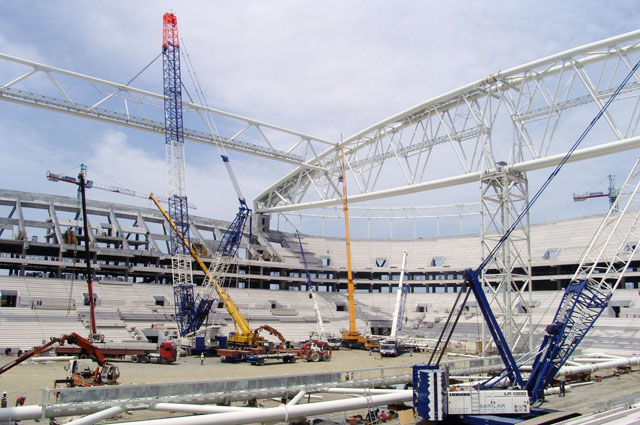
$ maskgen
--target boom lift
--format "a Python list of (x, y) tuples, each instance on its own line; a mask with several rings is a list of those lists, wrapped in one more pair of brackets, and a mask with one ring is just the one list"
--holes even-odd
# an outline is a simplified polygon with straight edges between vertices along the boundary
[(309, 297), (312, 301), (317, 320), (317, 326), (316, 339), (321, 340), (325, 340), (325, 330), (324, 325), (318, 303), (316, 297), (315, 285), (311, 278), (306, 258), (299, 233), (296, 229), (296, 234), (299, 244), (300, 250), (304, 265), (307, 283), (307, 290), (309, 294)]
[(87, 354), (97, 362), (99, 366), (93, 371), (86, 373), (72, 373), (68, 379), (56, 381), (58, 383), (64, 382), (71, 386), (80, 386), (111, 385), (118, 384), (117, 380), (119, 376), (119, 367), (106, 363), (106, 359), (100, 350), (89, 341), (76, 333), (71, 333), (57, 338), (52, 338), (49, 342), (26, 353), (0, 368), (0, 376), (4, 373), (28, 359), (34, 356), (45, 352), (55, 344), (63, 345), (67, 343), (76, 345), (86, 351)]
[[(606, 308), (613, 292), (619, 284), (631, 260), (637, 252), (640, 233), (640, 215), (638, 191), (640, 187), (640, 157), (636, 162), (621, 191), (586, 250), (579, 267), (566, 289), (552, 323), (546, 327), (546, 333), (533, 361), (531, 374), (525, 380), (492, 311), (479, 279), (482, 270), (489, 265), (494, 256), (535, 202), (564, 165), (581, 142), (640, 66), (638, 62), (602, 108), (511, 226), (477, 269), (466, 269), (465, 274), (465, 288), (459, 293), (437, 344), (428, 363), (414, 366), (413, 374), (414, 396), (414, 406), (419, 416), (432, 421), (443, 421), (449, 412), (464, 415), (480, 413), (529, 414), (530, 405), (541, 399), (544, 391)], [(460, 306), (454, 319), (454, 312), (464, 292), (463, 307), (471, 292), (473, 292), (505, 367), (499, 374), (484, 381), (476, 389), (464, 394), (449, 393), (447, 371), (439, 368), (439, 364), (462, 310)], [(517, 389), (510, 392), (500, 391), (493, 395), (487, 391), (500, 384), (506, 384)], [(510, 402), (501, 404), (502, 410), (494, 410), (498, 404), (489, 401), (508, 394)], [(455, 403), (464, 399), (468, 401), (462, 408)], [(450, 333), (445, 342), (440, 345), (446, 332)], [(507, 423), (515, 423), (511, 417)], [(439, 357), (433, 361), (439, 351)], [(493, 423), (502, 423), (497, 419)], [(458, 396), (448, 398), (452, 394)]]

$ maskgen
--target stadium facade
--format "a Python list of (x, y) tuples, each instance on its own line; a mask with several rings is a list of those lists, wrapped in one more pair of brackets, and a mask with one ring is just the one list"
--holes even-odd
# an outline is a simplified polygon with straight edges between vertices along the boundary
[[(0, 190), (0, 206), (4, 212), (0, 218), (0, 269), (5, 275), (71, 279), (82, 279), (86, 269), (80, 235), (82, 231), (80, 204), (76, 198), (6, 190)], [(402, 240), (355, 239), (352, 243), (354, 278), (357, 292), (392, 293), (398, 282), (403, 252), (408, 252), (405, 280), (411, 293), (455, 292), (461, 283), (463, 270), (476, 264), (482, 259), (479, 235)], [(169, 229), (160, 213), (153, 209), (90, 200), (87, 204), (91, 233), (92, 266), (96, 279), (136, 283), (171, 284), (171, 257), (168, 253)], [(275, 230), (254, 228), (251, 244), (247, 228), (235, 270), (227, 276), (226, 287), (237, 288), (307, 291), (304, 265), (296, 235)], [(567, 284), (577, 267), (584, 249), (599, 225), (602, 216), (593, 216), (531, 226), (532, 290), (560, 290)], [(302, 235), (302, 242), (312, 278), (319, 292), (346, 292), (346, 257), (344, 239)], [(191, 215), (192, 243), (206, 259), (215, 249), (229, 222)], [(634, 261), (625, 276), (625, 280), (621, 288), (636, 289), (640, 287), (640, 261)], [(204, 274), (194, 266), (194, 279), (198, 284), (204, 279)]]

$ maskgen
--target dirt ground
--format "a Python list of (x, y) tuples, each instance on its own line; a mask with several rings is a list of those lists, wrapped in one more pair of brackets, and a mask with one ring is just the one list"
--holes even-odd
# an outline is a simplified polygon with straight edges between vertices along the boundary
[[(121, 373), (120, 382), (124, 384), (195, 381), (250, 377), (311, 373), (324, 371), (351, 370), (389, 366), (409, 365), (428, 361), (428, 353), (416, 353), (393, 358), (381, 358), (378, 354), (370, 355), (366, 351), (334, 351), (331, 362), (310, 363), (306, 362), (286, 363), (273, 363), (262, 366), (256, 366), (245, 363), (229, 364), (220, 362), (218, 358), (206, 357), (202, 366), (198, 357), (182, 357), (173, 365), (149, 364), (136, 364), (128, 362), (117, 362)], [(603, 381), (589, 385), (569, 387), (565, 399), (553, 394), (547, 397), (543, 407), (552, 409), (576, 411), (584, 414), (607, 409), (618, 404), (640, 402), (640, 370), (632, 373), (614, 376), (612, 371), (602, 371)], [(34, 362), (29, 360), (4, 373), (0, 378), (0, 390), (8, 393), (9, 405), (13, 406), (18, 397), (26, 396), (26, 405), (38, 405), (43, 403), (42, 388), (52, 388), (54, 380), (64, 378), (66, 373), (64, 369), (65, 362), (59, 361)], [(0, 355), (0, 365), (7, 364), (16, 357)], [(134, 419), (125, 416), (117, 419), (119, 421)], [(347, 416), (342, 414), (333, 419)], [(25, 425), (32, 421), (22, 421)]]
[[(119, 382), (123, 384), (137, 384), (167, 382), (178, 382), (281, 375), (290, 375), (328, 371), (361, 369), (400, 365), (410, 365), (415, 363), (426, 362), (428, 358), (426, 353), (415, 353), (411, 356), (405, 355), (394, 358), (381, 359), (379, 355), (370, 355), (366, 352), (354, 350), (335, 350), (331, 361), (313, 363), (302, 361), (287, 364), (280, 362), (268, 363), (263, 366), (256, 366), (246, 363), (222, 363), (217, 357), (207, 357), (201, 367), (199, 357), (180, 357), (176, 363), (168, 365), (154, 364), (137, 364), (129, 362), (116, 362), (121, 372)], [(42, 404), (42, 388), (53, 388), (54, 380), (66, 377), (64, 367), (67, 361), (57, 361), (35, 362), (28, 360), (0, 376), (0, 391), (6, 391), (11, 405), (15, 405), (15, 400), (22, 395), (27, 397), (26, 405), (33, 404)], [(0, 364), (4, 365), (16, 358), (11, 356), (0, 355)]]

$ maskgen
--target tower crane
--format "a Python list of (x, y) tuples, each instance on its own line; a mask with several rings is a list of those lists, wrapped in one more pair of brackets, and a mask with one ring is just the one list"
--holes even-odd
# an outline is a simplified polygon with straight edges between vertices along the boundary
[(191, 263), (188, 249), (181, 241), (178, 231), (190, 242), (188, 205), (186, 193), (185, 174), (182, 98), (182, 87), (180, 65), (180, 51), (177, 18), (173, 13), (164, 13), (163, 18), (162, 51), (163, 63), (165, 134), (166, 157), (168, 174), (168, 198), (169, 214), (174, 220), (177, 230), (170, 229), (170, 253), (172, 257), (172, 271), (176, 319), (178, 327), (178, 331), (181, 336), (196, 330), (192, 328), (194, 315), (191, 309), (194, 304), (194, 287), (192, 282)]
[(615, 187), (615, 176), (609, 174), (608, 178), (609, 182), (608, 192), (597, 191), (599, 192), (591, 192), (580, 194), (573, 193), (573, 198), (574, 202), (581, 202), (593, 198), (606, 197), (609, 199), (610, 207), (614, 205), (616, 199), (620, 191), (620, 190)]
[[(93, 180), (87, 180), (87, 166), (81, 163), (81, 170), (85, 177), (85, 189), (98, 189), (109, 192), (116, 193), (148, 200), (149, 198), (148, 194), (145, 194), (131, 189), (117, 186), (98, 183)], [(48, 171), (46, 175), (47, 179), (54, 181), (65, 181), (74, 180), (74, 177), (55, 174)], [(167, 197), (156, 195), (157, 200), (164, 204), (168, 204), (169, 201)], [(188, 206), (191, 209), (197, 209), (196, 205), (189, 203)]]
[[(478, 390), (488, 390), (499, 384), (506, 384), (519, 389), (511, 392), (513, 410), (498, 412), (503, 414), (529, 413), (530, 405), (542, 398), (544, 391), (607, 307), (613, 293), (623, 279), (624, 273), (638, 250), (640, 234), (640, 195), (640, 157), (636, 162), (618, 196), (588, 246), (577, 270), (564, 292), (563, 297), (552, 322), (545, 328), (546, 334), (534, 356), (531, 373), (526, 380), (520, 373), (519, 365), (510, 349), (493, 313), (479, 278), (481, 272), (490, 262), (531, 207), (548, 186), (579, 145), (640, 66), (640, 60), (631, 70), (541, 187), (477, 269), (465, 269), (465, 288), (460, 291), (428, 364), (414, 365), (414, 407), (420, 416), (430, 421), (441, 421), (446, 418), (448, 406), (447, 371), (439, 368), (440, 361), (469, 294), (473, 293), (504, 365), (502, 372), (477, 385)], [(492, 406), (486, 392), (472, 390), (467, 394), (469, 410), (465, 407), (455, 413), (464, 415), (486, 413), (481, 406)], [(464, 292), (462, 307), (456, 308)], [(441, 345), (446, 332), (449, 334), (445, 342)], [(514, 423), (510, 417), (507, 423)], [(454, 320), (454, 310), (457, 314)]]
[(95, 316), (95, 301), (93, 293), (90, 244), (89, 232), (86, 208), (86, 199), (85, 190), (87, 186), (85, 178), (86, 168), (83, 166), (77, 178), (66, 176), (60, 176), (47, 171), (47, 178), (52, 181), (60, 181), (74, 184), (78, 186), (78, 190), (81, 196), (81, 200), (83, 221), (83, 240), (85, 248), (85, 255), (88, 293), (90, 313), (90, 332), (89, 339), (92, 341), (99, 341), (101, 337), (97, 330)]

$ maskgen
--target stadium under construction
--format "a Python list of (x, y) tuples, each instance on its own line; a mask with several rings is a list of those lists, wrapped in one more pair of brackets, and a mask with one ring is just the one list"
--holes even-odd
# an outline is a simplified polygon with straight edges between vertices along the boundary
[[(393, 335), (416, 350), (436, 352), (456, 312), (447, 349), (466, 360), (449, 366), (460, 375), (474, 375), (505, 366), (514, 381), (520, 373), (508, 368), (511, 352), (540, 358), (546, 342), (568, 328), (566, 337), (556, 342), (567, 357), (556, 361), (558, 376), (588, 375), (586, 363), (602, 364), (627, 372), (637, 369), (640, 337), (640, 232), (638, 200), (640, 161), (635, 164), (621, 188), (610, 187), (611, 210), (606, 214), (542, 222), (530, 219), (531, 206), (565, 163), (585, 161), (620, 152), (636, 152), (640, 145), (637, 62), (640, 55), (640, 31), (609, 38), (493, 74), (396, 114), (340, 142), (330, 141), (181, 100), (176, 16), (165, 13), (162, 50), (164, 95), (1, 54), (0, 62), (25, 68), (0, 88), (0, 99), (165, 135), (169, 181), (168, 211), (96, 200), (0, 189), (0, 349), (8, 353), (28, 351), (55, 336), (72, 332), (95, 339), (95, 322), (99, 322), (101, 341), (176, 340), (206, 328), (207, 334), (249, 346), (259, 338), (247, 323), (267, 329), (287, 343), (304, 341), (315, 335), (351, 337), (354, 333), (380, 340)], [(184, 424), (280, 422), (333, 412), (413, 402), (417, 413), (424, 394), (392, 386), (415, 383), (418, 371), (407, 368), (392, 373), (363, 371), (357, 377), (338, 371), (255, 383), (255, 388), (232, 387), (231, 383), (182, 384), (172, 393), (152, 387), (42, 390), (56, 400), (35, 410), (21, 409), (0, 416), (0, 421), (90, 414), (81, 423), (94, 423), (129, 410), (147, 409), (199, 414)], [(347, 205), (456, 187), (476, 182), (480, 188), (476, 210), (478, 230), (455, 236), (418, 236), (408, 239), (349, 238)], [(194, 141), (294, 165), (295, 169), (264, 189), (249, 208), (226, 155), (221, 155), (241, 205), (234, 222), (189, 213), (184, 177), (184, 141)], [(338, 238), (280, 230), (272, 218), (304, 210), (342, 206), (347, 236)], [(229, 406), (230, 402), (277, 397), (285, 399), (276, 410)], [(304, 396), (317, 391), (366, 395), (343, 400), (301, 403)], [(527, 173), (548, 169), (552, 176), (530, 197)], [(41, 93), (29, 80), (44, 72), (62, 94)], [(76, 98), (63, 84), (100, 86), (95, 98)], [(526, 407), (544, 397), (554, 375), (524, 396)], [(238, 129), (225, 136), (212, 131), (208, 119), (235, 123)], [(640, 406), (626, 406), (620, 420), (632, 423), (640, 414)], [(148, 114), (111, 102), (116, 98), (143, 111), (152, 104), (157, 110)], [(584, 120), (587, 129), (574, 145), (574, 127)], [(479, 413), (483, 404), (471, 394), (469, 412)], [(475, 295), (455, 311), (460, 294), (471, 292)], [(576, 304), (565, 310), (563, 302), (573, 296)], [(76, 182), (71, 176), (54, 176), (56, 180)], [(195, 113), (183, 122), (182, 108)], [(596, 294), (583, 303), (582, 291)], [(606, 195), (592, 192), (575, 200)], [(522, 367), (534, 377), (539, 370)], [(437, 167), (445, 157), (450, 167)], [(160, 110), (166, 121), (156, 121)]]

